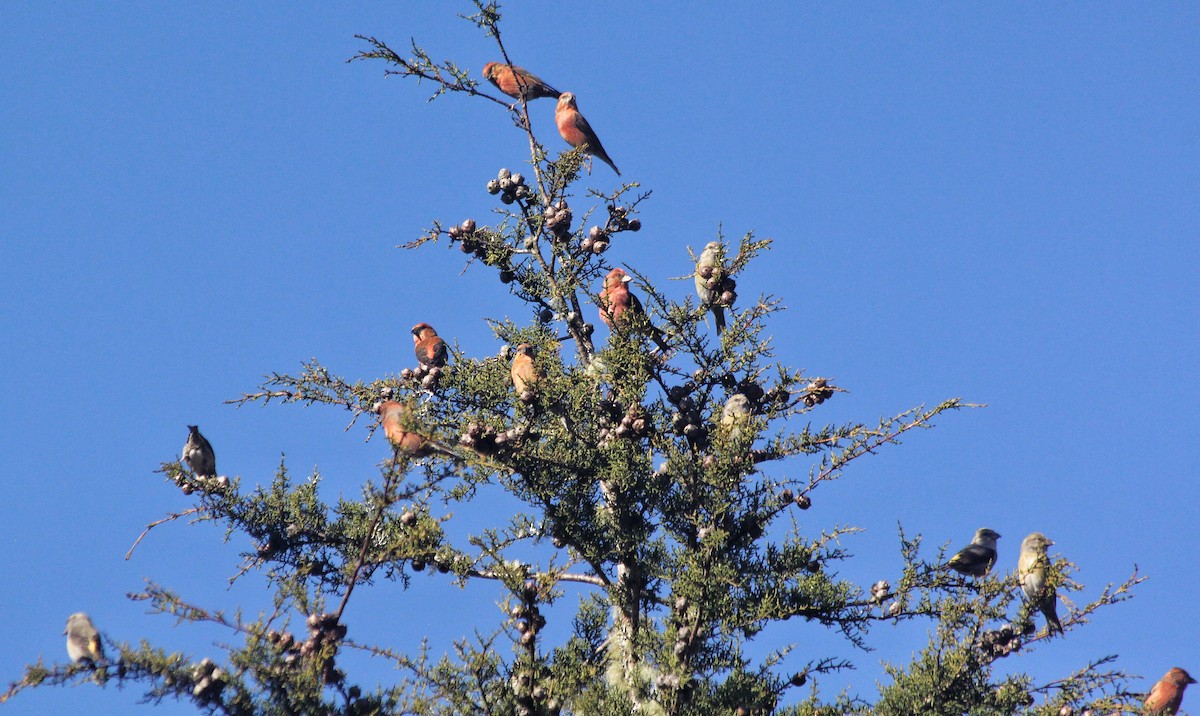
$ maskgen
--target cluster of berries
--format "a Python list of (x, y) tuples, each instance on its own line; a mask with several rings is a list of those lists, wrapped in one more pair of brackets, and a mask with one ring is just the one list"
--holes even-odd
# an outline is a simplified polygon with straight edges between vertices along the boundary
[(813, 407), (822, 403), (831, 397), (834, 391), (828, 385), (826, 379), (822, 378), (817, 378), (809, 383), (802, 399), (806, 406)]
[[(514, 623), (514, 627), (520, 635), (519, 640), (522, 646), (532, 651), (535, 647), (538, 632), (545, 627), (546, 622), (537, 605), (539, 589), (536, 579), (527, 579), (521, 589), (521, 601), (511, 608), (510, 615)], [(526, 671), (520, 671), (512, 676), (511, 682), (517, 702), (517, 713), (523, 716), (531, 716), (536, 713), (545, 713), (556, 716), (561, 712), (561, 706), (556, 699), (550, 698), (549, 692), (543, 685), (535, 683), (533, 675)]]
[(599, 401), (600, 414), (599, 419), (598, 439), (603, 444), (614, 438), (636, 440), (649, 436), (653, 431), (653, 422), (642, 406), (638, 404), (631, 405), (628, 409), (624, 409), (617, 403), (608, 399)]
[(485, 455), (494, 454), (513, 449), (528, 437), (535, 434), (536, 429), (523, 425), (518, 425), (505, 430), (498, 430), (491, 426), (475, 422), (471, 422), (464, 433), (460, 436), (459, 444), (476, 452)]
[(512, 204), (515, 200), (526, 198), (531, 194), (523, 176), (518, 173), (511, 173), (509, 169), (503, 168), (499, 170), (497, 178), (488, 181), (486, 188), (490, 195), (501, 194), (501, 201), (505, 204)]
[(217, 699), (226, 685), (225, 674), (211, 659), (205, 658), (193, 667), (193, 695), (198, 699), (204, 701)]

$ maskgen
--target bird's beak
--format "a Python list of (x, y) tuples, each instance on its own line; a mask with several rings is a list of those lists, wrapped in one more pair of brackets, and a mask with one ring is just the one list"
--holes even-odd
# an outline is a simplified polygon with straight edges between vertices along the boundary
[(621, 281), (624, 283), (628, 283), (632, 280), (632, 276), (626, 275), (622, 277)]
[(1198, 683), (1196, 679), (1189, 676), (1187, 680), (1187, 683), (1192, 684)]

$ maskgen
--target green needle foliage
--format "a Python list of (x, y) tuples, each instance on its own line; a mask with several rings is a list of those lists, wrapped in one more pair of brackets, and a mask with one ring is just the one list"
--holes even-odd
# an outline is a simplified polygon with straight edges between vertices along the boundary
[[(1010, 574), (968, 580), (940, 568), (948, 555), (922, 553), (920, 539), (898, 534), (905, 567), (895, 584), (858, 585), (837, 574), (853, 526), (796, 521), (824, 483), (843, 478), (853, 462), (968, 404), (955, 398), (869, 423), (820, 424), (819, 412), (842, 388), (778, 362), (767, 329), (781, 305), (773, 296), (737, 299), (736, 277), (769, 250), (772, 242), (749, 233), (725, 249), (722, 268), (706, 275), (729, 320), (720, 337), (705, 322), (711, 308), (690, 295), (677, 301), (628, 267), (644, 311), (618, 320), (602, 345), (586, 317), (598, 315), (609, 245), (642, 228), (637, 209), (650, 195), (631, 181), (610, 194), (577, 192), (586, 156), (575, 150), (552, 156), (533, 132), (527, 104), (499, 96), (452, 62), (436, 63), (415, 43), (406, 57), (376, 38), (364, 37), (365, 47), (354, 59), (382, 63), (388, 73), (432, 84), (434, 94), (499, 103), (529, 141), (529, 176), (502, 169), (489, 184), (496, 220), (438, 223), (402, 248), (412, 251), (439, 244), (463, 251), (473, 271), (494, 272), (527, 320), (488, 320), (502, 349), (494, 356), (472, 357), (452, 349), (448, 365), (352, 382), (313, 360), (297, 374), (276, 374), (232, 403), (304, 404), (347, 413), (364, 430), (376, 430), (376, 406), (385, 399), (409, 407), (402, 428), (420, 433), (439, 446), (429, 456), (392, 451), (356, 500), (322, 501), (318, 476), (297, 480), (282, 463), (274, 477), (253, 488), (236, 479), (199, 477), (175, 460), (160, 466), (166, 480), (194, 498), (191, 510), (165, 518), (215, 522), (254, 544), (234, 578), (261, 574), (273, 594), (273, 610), (252, 616), (200, 607), (156, 583), (130, 597), (182, 622), (208, 622), (228, 630), (221, 664), (107, 637), (106, 685), (142, 689), (147, 701), (187, 700), (201, 712), (224, 714), (708, 715), (713, 714), (1058, 714), (1063, 705), (1108, 712), (1137, 703), (1108, 655), (1046, 683), (1024, 674), (997, 676), (995, 660), (1027, 653), (1048, 639)], [(404, 584), (419, 572), (442, 575), (445, 588), (484, 582), (504, 608), (492, 618), (480, 613), (450, 654), (408, 653), (358, 638), (372, 629), (345, 618), (349, 600), (383, 580)], [(821, 677), (853, 665), (841, 655), (805, 652), (804, 633), (829, 629), (843, 636), (852, 653), (869, 648), (872, 626), (913, 620), (929, 623), (929, 640), (907, 664), (891, 664), (877, 694), (826, 693)], [(1095, 609), (1127, 599), (1138, 575), (1077, 606), (1076, 566), (1058, 557), (1048, 576), (1066, 608), (1062, 624), (1067, 633), (1086, 624)], [(468, 503), (501, 489), (524, 507), (497, 524), (447, 530), (457, 504)], [(74, 683), (92, 678), (95, 664), (38, 664), (12, 685), (5, 699), (28, 687)], [(347, 652), (365, 653), (394, 667), (395, 681), (370, 687), (341, 667)], [(510, 345), (532, 344), (538, 381), (519, 395), (512, 385)], [(477, 1), (471, 20), (508, 60), (497, 6)], [(765, 645), (747, 649), (766, 626), (787, 620), (798, 644)], [(544, 631), (548, 616), (573, 612), (571, 634), (553, 641)], [(763, 467), (783, 464), (804, 478), (771, 479)]]

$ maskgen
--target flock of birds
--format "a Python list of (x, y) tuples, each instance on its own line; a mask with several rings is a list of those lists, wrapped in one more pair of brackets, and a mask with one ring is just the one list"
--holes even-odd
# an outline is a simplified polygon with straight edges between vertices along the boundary
[[(504, 94), (522, 101), (544, 98), (557, 98), (556, 125), (565, 142), (608, 164), (620, 176), (619, 171), (579, 109), (574, 93), (560, 93), (524, 68), (489, 61), (481, 74)], [(1035, 531), (1022, 541), (1016, 570), (1024, 596), (1045, 616), (1048, 634), (1064, 632), (1057, 613), (1056, 587), (1047, 581), (1048, 547), (1055, 544), (1044, 535)], [(383, 432), (395, 450), (417, 457), (439, 452), (456, 456), (455, 452), (427, 435), (414, 431), (410, 407), (393, 400), (385, 400), (375, 405)], [(613, 268), (605, 278), (598, 305), (601, 320), (610, 328), (632, 315), (645, 313), (639, 299), (628, 288), (631, 277), (621, 268)], [(68, 655), (73, 662), (87, 662), (97, 669), (97, 677), (101, 679), (106, 661), (99, 633), (86, 613), (71, 614), (65, 628)], [(998, 533), (988, 528), (980, 528), (969, 545), (958, 551), (943, 567), (971, 577), (986, 577), (996, 561)], [(1172, 668), (1153, 686), (1143, 705), (1143, 713), (1174, 716), (1179, 710), (1186, 687), (1197, 682), (1182, 668)], [(449, 355), (446, 343), (428, 323), (418, 323), (411, 331), (418, 363), (425, 369), (444, 368)], [(189, 432), (181, 457), (198, 478), (207, 479), (217, 477), (214, 449), (196, 426), (188, 426)], [(702, 302), (712, 310), (719, 334), (726, 324), (720, 302), (700, 274), (703, 267), (723, 269), (723, 245), (713, 241), (706, 246), (697, 263), (696, 288)], [(543, 377), (534, 364), (534, 346), (525, 342), (515, 347), (510, 378), (518, 395), (534, 390)], [(662, 334), (653, 329), (650, 335), (665, 352)]]

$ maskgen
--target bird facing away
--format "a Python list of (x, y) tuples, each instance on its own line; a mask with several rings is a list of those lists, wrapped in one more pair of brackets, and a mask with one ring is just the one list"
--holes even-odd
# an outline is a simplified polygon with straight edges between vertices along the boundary
[(581, 148), (587, 153), (605, 162), (620, 176), (620, 172), (613, 161), (609, 157), (590, 125), (578, 110), (575, 95), (569, 91), (560, 95), (556, 109), (555, 116), (557, 126), (561, 136), (572, 147)]
[(982, 577), (988, 573), (996, 559), (997, 553), (997, 540), (1001, 535), (988, 528), (982, 528), (977, 530), (971, 543), (954, 555), (944, 567), (952, 569), (961, 574), (967, 576)]
[(441, 367), (446, 365), (448, 353), (447, 347), (444, 341), (431, 326), (425, 323), (419, 323), (412, 328), (412, 334), (414, 342), (414, 351), (420, 364), (427, 367)]
[(523, 343), (516, 346), (511, 368), (511, 376), (515, 390), (519, 395), (527, 390), (533, 389), (535, 385), (541, 378), (533, 361), (534, 348), (531, 344)]
[(215, 455), (210, 443), (198, 430), (198, 426), (188, 425), (189, 434), (182, 451), (182, 459), (194, 472), (197, 477), (204, 478), (216, 477)]
[(1018, 566), (1018, 577), (1026, 600), (1032, 602), (1046, 618), (1048, 633), (1052, 636), (1055, 632), (1062, 633), (1063, 629), (1057, 614), (1056, 588), (1047, 580), (1047, 573), (1050, 563), (1047, 553), (1047, 547), (1055, 544), (1042, 534), (1034, 531), (1021, 542)]
[(503, 93), (516, 99), (531, 100), (541, 98), (558, 98), (561, 93), (536, 76), (523, 68), (495, 62), (487, 62), (482, 69), (482, 76)]
[(724, 256), (725, 246), (720, 242), (714, 241), (707, 244), (698, 259), (694, 278), (697, 294), (702, 304), (710, 309), (713, 315), (718, 335), (722, 334), (725, 328), (725, 319), (723, 307), (719, 305), (720, 291), (716, 288), (710, 288), (709, 283), (715, 276), (719, 285), (719, 273), (724, 272)]
[[(632, 278), (620, 267), (611, 270), (604, 279), (603, 287), (599, 295), (599, 312), (601, 320), (611, 329), (615, 325), (625, 325), (629, 316), (646, 315), (639, 298), (630, 291), (628, 285)], [(651, 337), (662, 351), (666, 352), (668, 348), (661, 333), (657, 328), (650, 326)]]
[(1148, 714), (1174, 716), (1179, 711), (1186, 686), (1198, 682), (1182, 669), (1177, 667), (1169, 670), (1152, 688), (1144, 704), (1144, 712)]
[(68, 654), (73, 662), (89, 661), (93, 664), (98, 664), (106, 660), (99, 634), (88, 615), (82, 612), (78, 612), (69, 616), (63, 634), (67, 636), (66, 646)]

